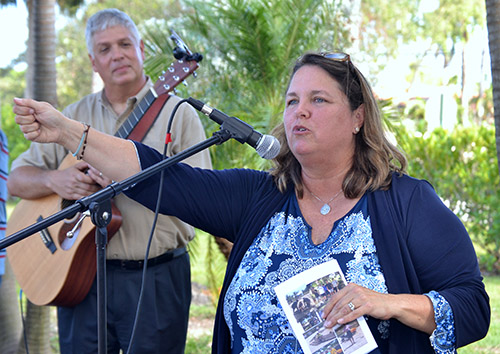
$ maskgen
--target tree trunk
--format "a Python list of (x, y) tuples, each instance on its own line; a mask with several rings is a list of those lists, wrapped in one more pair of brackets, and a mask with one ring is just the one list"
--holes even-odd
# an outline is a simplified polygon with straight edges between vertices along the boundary
[(486, 9), (489, 47), (491, 62), (493, 93), (494, 112), (497, 159), (500, 173), (500, 0), (486, 0)]
[(28, 70), (26, 84), (26, 91), (27, 97), (48, 102), (57, 107), (56, 64), (55, 65), (56, 49), (55, 10), (56, 0), (28, 0), (29, 26), (28, 49)]
[(37, 353), (38, 354), (51, 354), (50, 339), (50, 306), (39, 306), (35, 305), (28, 300), (26, 300), (25, 317), (25, 327), (26, 339), (22, 335), (19, 342), (17, 354)]
[[(55, 66), (56, 48), (55, 13), (56, 0), (27, 0), (29, 29), (28, 48), (28, 67), (26, 79), (26, 96), (37, 100), (49, 102), (57, 108), (56, 64)], [(27, 301), (25, 317), (25, 331), (27, 335), (27, 342), (29, 353), (50, 353), (50, 306), (37, 306)], [(18, 353), (26, 353), (24, 336), (21, 336), (19, 343)]]
[(5, 273), (2, 277), (2, 282), (0, 288), (0, 353), (7, 354), (16, 353), (22, 328), (21, 319), (17, 294), (17, 285), (11, 268), (7, 258), (5, 261)]
[(462, 51), (462, 58), (461, 56), (462, 64), (462, 73), (461, 96), (461, 103), (463, 110), (462, 117), (460, 118), (461, 122), (460, 123), (464, 126), (470, 126), (469, 111), (470, 111), (469, 107), (469, 103), (471, 94), (470, 89), (468, 89), (468, 78), (466, 74), (466, 57), (467, 43), (468, 41), (466, 33), (464, 37), (465, 39), (465, 43), (464, 47)]

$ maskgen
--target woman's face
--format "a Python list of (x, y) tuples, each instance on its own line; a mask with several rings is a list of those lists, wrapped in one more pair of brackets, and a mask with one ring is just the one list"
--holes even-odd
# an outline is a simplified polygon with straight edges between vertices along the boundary
[(309, 161), (314, 163), (331, 161), (336, 162), (343, 160), (350, 160), (354, 154), (355, 134), (356, 127), (361, 128), (364, 117), (363, 104), (356, 111), (351, 111), (348, 100), (337, 81), (332, 78), (326, 71), (316, 65), (306, 65), (299, 69), (293, 76), (285, 98), (284, 123), (288, 144), (293, 154), (302, 163)]

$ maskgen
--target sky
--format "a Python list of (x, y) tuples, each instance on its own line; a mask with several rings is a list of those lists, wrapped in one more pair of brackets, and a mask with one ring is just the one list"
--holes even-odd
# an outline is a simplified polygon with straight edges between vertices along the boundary
[(25, 51), (26, 47), (26, 41), (28, 37), (27, 10), (24, 1), (17, 1), (18, 5), (16, 6), (9, 6), (0, 8), (0, 48), (3, 48), (0, 52), (0, 69), (8, 66), (13, 59), (17, 58), (19, 54)]
[[(26, 50), (26, 42), (28, 38), (28, 13), (24, 0), (17, 0), (17, 5), (15, 6), (11, 5), (0, 8), (0, 48), (3, 48), (0, 52), (0, 68), (5, 68), (15, 59)], [(58, 7), (56, 7), (56, 30), (64, 26), (67, 20), (64, 16), (60, 16)]]

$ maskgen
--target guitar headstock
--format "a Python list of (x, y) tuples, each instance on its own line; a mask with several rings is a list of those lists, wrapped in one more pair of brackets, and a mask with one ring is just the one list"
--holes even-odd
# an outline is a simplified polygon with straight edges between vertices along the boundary
[(154, 87), (157, 94), (160, 95), (171, 91), (185, 79), (195, 71), (199, 66), (198, 62), (195, 60), (185, 60), (181, 59), (171, 64), (166, 71), (163, 72), (155, 83)]
[(190, 75), (194, 73), (199, 66), (199, 62), (203, 59), (202, 55), (198, 53), (192, 53), (187, 46), (177, 34), (171, 29), (172, 34), (170, 37), (176, 46), (173, 51), (174, 57), (179, 60), (176, 62), (171, 64), (169, 68), (160, 75), (154, 86), (157, 94), (159, 95), (167, 93), (171, 91), (186, 78)]

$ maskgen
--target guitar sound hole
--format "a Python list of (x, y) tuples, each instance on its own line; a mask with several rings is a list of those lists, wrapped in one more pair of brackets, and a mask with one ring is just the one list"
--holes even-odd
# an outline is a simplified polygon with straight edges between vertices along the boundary
[(72, 237), (68, 237), (68, 232), (72, 231), (78, 221), (81, 214), (77, 213), (74, 218), (70, 220), (68, 219), (64, 220), (59, 230), (58, 241), (62, 250), (69, 250), (73, 245), (78, 238), (81, 230), (80, 226), (74, 231), (74, 235)]
[(66, 208), (74, 204), (76, 202), (73, 200), (62, 199), (61, 202), (61, 210)]
[[(68, 237), (67, 233), (72, 230), (78, 221), (81, 216), (81, 213), (77, 213), (70, 219), (65, 219), (62, 223), (61, 227), (59, 230), (58, 240), (61, 250), (68, 250), (72, 247), (79, 235), (80, 228), (76, 229), (73, 237)], [(76, 202), (73, 200), (61, 199), (61, 210), (73, 205)]]

